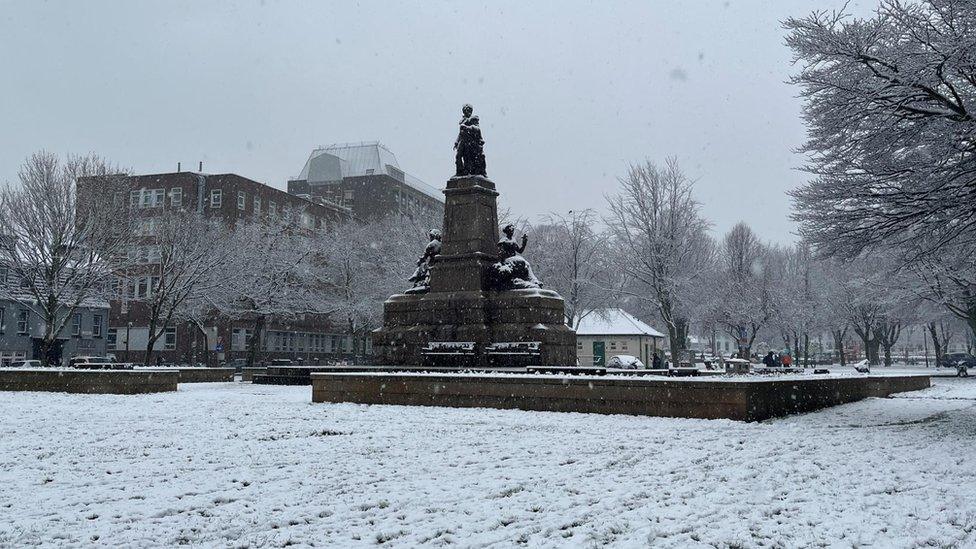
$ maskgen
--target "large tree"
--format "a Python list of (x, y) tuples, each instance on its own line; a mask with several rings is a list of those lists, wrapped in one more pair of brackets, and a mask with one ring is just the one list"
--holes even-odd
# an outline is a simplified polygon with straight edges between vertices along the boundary
[[(328, 312), (332, 320), (343, 324), (345, 329), (354, 339), (354, 345), (382, 323), (383, 302), (391, 295), (401, 293), (411, 286), (407, 280), (413, 272), (418, 257), (428, 242), (428, 231), (440, 225), (439, 221), (426, 217), (390, 215), (367, 223), (351, 220), (315, 236), (312, 270), (315, 287), (320, 288), (321, 310)], [(365, 351), (356, 347), (357, 352)]]
[[(0, 281), (0, 297), (14, 300), (37, 315), (44, 324), (40, 345), (40, 359), (46, 364), (55, 356), (58, 337), (79, 307), (106, 302), (111, 295), (115, 272), (127, 259), (127, 246), (131, 235), (124, 198), (121, 170), (96, 155), (59, 157), (50, 153), (40, 152), (29, 156), (19, 171), (20, 187), (8, 186), (0, 192), (0, 262), (12, 272), (14, 279), (5, 284)], [(91, 187), (80, 201), (77, 190), (80, 182)]]
[(801, 69), (792, 81), (801, 87), (809, 138), (802, 150), (810, 157), (805, 167), (815, 178), (794, 192), (801, 231), (822, 253), (854, 257), (872, 246), (896, 255), (922, 278), (930, 300), (942, 303), (951, 313), (967, 321), (976, 335), (976, 271), (970, 268), (946, 270), (943, 264), (947, 249), (952, 259), (976, 257), (976, 119), (972, 116), (976, 91), (976, 11), (970, 1), (930, 0), (911, 2), (884, 0), (871, 19), (855, 19), (843, 13), (816, 12), (804, 18), (786, 20), (787, 40)]
[(714, 255), (714, 244), (708, 233), (709, 223), (700, 215), (699, 206), (693, 195), (693, 182), (687, 178), (674, 158), (669, 158), (662, 169), (651, 162), (631, 166), (628, 176), (621, 178), (618, 194), (609, 198), (610, 214), (608, 221), (617, 244), (624, 253), (626, 260), (615, 265), (631, 278), (632, 284), (627, 292), (634, 299), (649, 305), (657, 314), (668, 332), (672, 359), (677, 365), (687, 344), (689, 325), (694, 311), (703, 297), (700, 286), (706, 275)]
[(216, 220), (208, 219), (199, 213), (172, 210), (142, 221), (149, 222), (152, 229), (144, 238), (142, 245), (152, 247), (154, 261), (143, 269), (150, 280), (147, 296), (136, 298), (145, 302), (148, 313), (148, 339), (144, 359), (146, 365), (151, 365), (156, 344), (166, 328), (175, 322), (195, 318), (198, 306), (225, 285), (223, 267), (236, 251), (227, 228)]
[(575, 329), (580, 321), (596, 310), (611, 306), (620, 278), (608, 252), (609, 236), (594, 229), (598, 221), (592, 209), (570, 211), (566, 214), (549, 214), (542, 223), (532, 228), (533, 243), (529, 253), (535, 272), (547, 287), (558, 292), (565, 300), (567, 325)]
[(743, 357), (749, 359), (758, 334), (769, 326), (777, 314), (778, 298), (776, 282), (779, 276), (776, 254), (758, 238), (747, 224), (740, 222), (725, 235), (718, 256), (715, 284), (717, 310), (715, 315), (724, 326), (730, 336), (738, 341)]
[(313, 284), (313, 263), (314, 247), (307, 230), (301, 224), (301, 210), (287, 210), (275, 219), (238, 224), (234, 229), (230, 244), (236, 252), (223, 264), (226, 284), (216, 289), (212, 298), (216, 307), (228, 316), (253, 323), (252, 335), (247, 343), (247, 366), (252, 366), (262, 345), (265, 327), (269, 318), (287, 320), (305, 314), (328, 313), (327, 306), (322, 289)]
[(801, 87), (809, 138), (802, 150), (810, 156), (805, 168), (816, 177), (794, 192), (797, 205), (795, 217), (802, 222), (801, 233), (825, 251), (855, 254), (874, 244), (902, 244), (927, 239), (927, 253), (948, 242), (974, 242), (976, 235), (976, 125), (972, 111), (976, 97), (976, 11), (970, 2), (931, 0), (911, 3), (885, 0), (871, 19), (854, 19), (842, 13), (816, 12), (805, 18), (786, 20), (787, 40), (801, 69), (792, 81)]

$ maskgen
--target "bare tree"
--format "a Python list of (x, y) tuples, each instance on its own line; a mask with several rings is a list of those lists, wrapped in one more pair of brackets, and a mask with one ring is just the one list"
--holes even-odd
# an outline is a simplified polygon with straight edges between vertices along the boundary
[(543, 223), (532, 228), (532, 233), (535, 243), (531, 249), (531, 258), (535, 272), (548, 287), (558, 292), (565, 300), (567, 325), (575, 329), (581, 320), (596, 310), (610, 306), (619, 285), (618, 270), (611, 264), (608, 252), (608, 235), (593, 230), (598, 221), (592, 209), (570, 211), (566, 214), (549, 214)]
[(752, 348), (761, 330), (768, 327), (777, 312), (775, 257), (769, 248), (761, 242), (751, 229), (744, 223), (740, 222), (725, 235), (719, 254), (716, 295), (718, 299), (716, 316), (720, 318), (729, 335), (738, 341), (744, 358), (751, 356)]
[[(19, 171), (20, 187), (7, 186), (0, 195), (0, 263), (5, 263), (15, 276), (16, 283), (0, 285), (0, 296), (14, 300), (35, 313), (44, 322), (44, 333), (40, 343), (41, 359), (46, 364), (55, 356), (58, 337), (77, 309), (90, 302), (107, 300), (111, 296), (114, 273), (126, 259), (126, 247), (131, 234), (122, 190), (122, 176), (119, 169), (97, 156), (69, 156), (63, 160), (54, 154), (40, 152), (29, 156)], [(91, 187), (79, 200), (78, 188), (80, 184)]]
[(146, 365), (152, 364), (155, 345), (164, 332), (174, 321), (191, 319), (199, 302), (206, 300), (226, 283), (222, 270), (228, 259), (237, 251), (230, 240), (229, 230), (225, 226), (198, 213), (173, 210), (146, 220), (151, 222), (152, 231), (139, 245), (153, 250), (151, 254), (153, 260), (141, 270), (149, 280), (147, 295), (134, 298), (146, 302), (148, 314), (148, 339), (144, 359)]
[(287, 209), (279, 218), (238, 224), (234, 229), (231, 247), (236, 251), (224, 265), (226, 283), (213, 298), (215, 307), (230, 317), (253, 322), (252, 335), (248, 344), (247, 367), (253, 365), (263, 340), (263, 332), (269, 318), (289, 319), (304, 314), (328, 313), (327, 305), (320, 288), (311, 283), (313, 267), (312, 258), (314, 249), (306, 229), (301, 225), (301, 212)]
[(808, 244), (803, 242), (782, 250), (773, 250), (776, 265), (772, 266), (776, 275), (775, 285), (777, 302), (773, 322), (777, 326), (786, 346), (792, 348), (798, 362), (802, 360), (804, 366), (809, 365), (810, 343), (811, 337), (828, 326), (827, 309), (827, 283), (824, 263), (815, 259)]
[(627, 260), (617, 265), (633, 281), (633, 288), (625, 292), (633, 298), (647, 303), (654, 309), (666, 328), (670, 340), (672, 360), (677, 364), (686, 348), (690, 318), (701, 296), (699, 285), (707, 273), (714, 254), (714, 245), (707, 232), (709, 225), (699, 213), (699, 204), (693, 197), (693, 184), (682, 172), (675, 158), (669, 158), (662, 169), (649, 162), (631, 166), (628, 176), (620, 179), (620, 192), (609, 199), (611, 213), (608, 221), (617, 244), (626, 254)]
[(428, 241), (427, 235), (430, 229), (439, 226), (439, 221), (433, 219), (391, 215), (365, 224), (354, 220), (334, 227), (329, 232), (316, 235), (313, 268), (315, 285), (321, 289), (321, 297), (324, 301), (322, 309), (328, 311), (331, 317), (343, 322), (356, 342), (382, 323), (383, 302), (392, 294), (401, 293), (409, 286), (408, 279), (414, 268), (416, 259)]
[(896, 0), (885, 0), (870, 20), (853, 19), (842, 13), (816, 12), (805, 18), (786, 20), (787, 41), (802, 69), (792, 80), (801, 87), (809, 138), (802, 150), (810, 156), (806, 168), (816, 178), (794, 192), (802, 234), (826, 252), (855, 255), (871, 245), (901, 245), (926, 237), (926, 254), (949, 242), (972, 243), (976, 238), (976, 124), (971, 107), (976, 94), (976, 12), (968, 2), (929, 0), (909, 3)]
[(912, 270), (921, 284), (913, 284), (913, 288), (921, 288), (920, 296), (924, 299), (942, 307), (949, 313), (967, 323), (973, 337), (976, 337), (976, 248), (963, 244), (944, 245), (939, 257), (925, 257), (912, 265)]

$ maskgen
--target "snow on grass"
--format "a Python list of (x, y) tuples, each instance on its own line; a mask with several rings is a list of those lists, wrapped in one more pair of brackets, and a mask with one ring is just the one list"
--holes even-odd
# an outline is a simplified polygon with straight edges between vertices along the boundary
[(239, 547), (299, 545), (390, 546), (602, 546), (720, 547), (795, 546), (963, 547), (976, 545), (976, 477), (969, 463), (976, 440), (976, 379), (935, 379), (933, 388), (888, 399), (871, 399), (814, 413), (759, 423), (473, 409), (311, 404), (309, 388), (226, 383), (182, 385), (177, 393), (135, 396), (1, 393), (0, 404), (0, 547), (42, 544), (133, 546), (169, 546), (183, 543)]

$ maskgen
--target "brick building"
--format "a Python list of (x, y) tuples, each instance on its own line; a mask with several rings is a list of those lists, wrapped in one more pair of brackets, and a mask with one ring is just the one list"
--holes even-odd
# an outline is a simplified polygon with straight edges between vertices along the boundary
[(311, 200), (332, 202), (350, 208), (356, 217), (366, 220), (379, 218), (392, 213), (438, 219), (443, 216), (444, 204), (441, 192), (401, 169), (394, 154), (378, 142), (336, 144), (313, 150), (299, 176), (288, 181), (288, 192)]
[[(132, 176), (125, 178), (128, 204), (135, 214), (135, 232), (142, 242), (133, 245), (130, 255), (140, 264), (123, 278), (121, 295), (112, 300), (106, 333), (107, 352), (125, 361), (141, 362), (149, 339), (148, 308), (144, 301), (153, 286), (152, 271), (155, 258), (152, 244), (153, 218), (170, 209), (196, 211), (232, 225), (245, 220), (261, 219), (268, 223), (287, 208), (302, 210), (302, 225), (309, 230), (321, 230), (328, 226), (354, 217), (349, 208), (321, 199), (314, 202), (235, 174), (208, 174), (192, 172), (170, 173)], [(163, 328), (163, 334), (155, 345), (159, 359), (164, 363), (228, 362), (245, 357), (254, 321), (214, 316), (199, 326), (189, 322)], [(323, 362), (351, 356), (355, 349), (364, 349), (364, 343), (352, 341), (340, 326), (333, 328), (328, 319), (320, 315), (303, 315), (296, 319), (268, 319), (262, 337), (260, 359), (287, 358), (308, 363)], [(92, 180), (81, 180), (78, 187), (79, 203), (91, 190)]]

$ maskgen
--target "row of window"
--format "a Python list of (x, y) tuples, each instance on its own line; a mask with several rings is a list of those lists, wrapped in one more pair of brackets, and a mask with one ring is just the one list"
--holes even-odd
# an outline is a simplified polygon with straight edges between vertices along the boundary
[[(163, 334), (160, 338), (163, 350), (176, 350), (177, 332), (175, 327), (168, 327), (163, 330)], [(125, 350), (125, 343), (119, 348), (118, 335), (118, 328), (108, 328), (106, 335), (106, 345), (108, 350)]]
[(296, 352), (339, 353), (351, 351), (351, 341), (349, 336), (314, 333), (309, 333), (278, 331), (269, 331), (263, 346), (266, 351), (283, 352)]
[[(222, 207), (223, 194), (222, 189), (212, 189), (210, 192), (210, 207), (214, 209), (218, 209)], [(237, 198), (237, 208), (242, 211), (246, 210), (247, 198), (247, 193), (244, 191), (238, 191)], [(258, 195), (253, 198), (253, 212), (256, 217), (262, 213), (262, 200)], [(269, 201), (268, 208), (268, 215), (272, 217), (276, 216), (278, 212), (277, 204), (273, 201)]]
[[(129, 195), (129, 203), (131, 208), (145, 209), (152, 208), (162, 208), (165, 204), (165, 200), (167, 193), (165, 188), (155, 189), (144, 189), (132, 190)], [(182, 188), (176, 187), (169, 190), (170, 206), (174, 208), (180, 208), (183, 204), (183, 197)]]
[[(29, 325), (30, 311), (27, 309), (18, 309), (16, 317), (16, 333), (19, 335), (27, 335), (29, 331)], [(83, 336), (83, 330), (82, 313), (74, 313), (72, 317), (70, 328), (72, 336)], [(91, 337), (102, 337), (104, 315), (95, 313), (92, 317), (92, 324)], [(5, 308), (0, 308), (0, 334), (5, 333), (6, 323), (5, 312)]]

